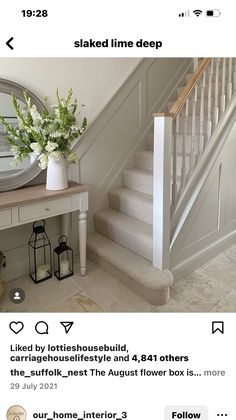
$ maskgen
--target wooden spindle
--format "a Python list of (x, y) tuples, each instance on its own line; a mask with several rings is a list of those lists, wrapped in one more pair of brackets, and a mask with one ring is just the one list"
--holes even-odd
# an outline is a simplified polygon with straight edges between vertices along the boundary
[(220, 99), (221, 104), (220, 108), (221, 114), (224, 112), (226, 104), (225, 84), (226, 74), (226, 58), (223, 58), (222, 61), (222, 74), (221, 78), (222, 82), (221, 89), (221, 101)]
[(186, 166), (186, 154), (187, 144), (188, 126), (189, 106), (189, 99), (187, 99), (184, 109), (184, 122), (183, 133), (182, 152), (182, 158), (181, 177), (181, 190), (183, 189), (186, 184), (187, 177)]
[(219, 92), (219, 74), (220, 58), (217, 58), (216, 61), (215, 81), (215, 91), (214, 115), (214, 129), (218, 123), (219, 117), (219, 104), (218, 100)]
[(233, 58), (233, 93), (235, 93), (236, 91), (236, 58)]
[(229, 58), (228, 61), (228, 73), (227, 90), (227, 103), (229, 102), (232, 96), (233, 85), (232, 82), (232, 58)]
[(212, 58), (211, 63), (209, 69), (208, 86), (208, 90), (207, 109), (207, 140), (208, 142), (210, 138), (212, 133), (212, 82), (214, 67), (214, 62)]
[(193, 58), (193, 70), (195, 73), (199, 65), (199, 59), (197, 58)]
[(206, 73), (204, 72), (202, 79), (201, 88), (200, 105), (200, 109), (199, 128), (199, 135), (198, 154), (198, 158), (200, 157), (204, 149), (205, 145), (205, 141), (204, 140), (205, 136), (205, 132), (204, 128), (205, 124), (204, 116), (205, 118), (204, 109), (205, 97)]
[(190, 172), (191, 174), (195, 166), (196, 160), (196, 115), (196, 111), (198, 96), (198, 87), (196, 84), (192, 97), (193, 101), (192, 110), (192, 121), (191, 140), (191, 146), (190, 165)]
[(172, 212), (175, 208), (177, 203), (177, 196), (178, 192), (177, 183), (177, 144), (179, 132), (179, 114), (173, 122), (173, 148), (172, 152), (173, 164), (172, 185), (172, 204), (171, 202), (172, 208)]

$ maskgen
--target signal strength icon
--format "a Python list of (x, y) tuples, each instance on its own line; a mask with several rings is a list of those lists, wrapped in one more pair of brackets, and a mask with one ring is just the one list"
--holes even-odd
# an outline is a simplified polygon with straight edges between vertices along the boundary
[(198, 17), (202, 14), (202, 10), (197, 9), (192, 12)]
[(186, 10), (188, 11), (183, 12), (178, 15), (180, 17), (190, 17), (190, 10)]

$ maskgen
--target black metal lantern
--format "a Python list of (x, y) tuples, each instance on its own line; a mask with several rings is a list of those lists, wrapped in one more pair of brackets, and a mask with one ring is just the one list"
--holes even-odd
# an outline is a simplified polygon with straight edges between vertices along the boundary
[(62, 280), (73, 275), (74, 266), (73, 257), (73, 251), (67, 244), (67, 237), (66, 235), (62, 235), (59, 239), (59, 246), (54, 249), (53, 259), (54, 263), (54, 275), (59, 279), (57, 280)]
[(47, 235), (45, 231), (45, 220), (33, 222), (33, 231), (30, 238), (28, 245), (29, 255), (29, 270), (30, 276), (35, 283), (39, 283), (52, 277), (52, 272), (51, 249), (51, 244)]

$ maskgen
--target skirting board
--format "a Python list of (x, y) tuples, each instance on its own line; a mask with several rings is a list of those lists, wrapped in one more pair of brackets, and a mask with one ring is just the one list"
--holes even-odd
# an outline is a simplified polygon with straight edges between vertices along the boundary
[(200, 251), (188, 259), (187, 259), (180, 264), (171, 269), (174, 279), (174, 281), (180, 280), (180, 279), (185, 277), (190, 274), (195, 270), (199, 268), (210, 260), (217, 256), (218, 254), (222, 252), (236, 241), (236, 230), (210, 244), (205, 248)]

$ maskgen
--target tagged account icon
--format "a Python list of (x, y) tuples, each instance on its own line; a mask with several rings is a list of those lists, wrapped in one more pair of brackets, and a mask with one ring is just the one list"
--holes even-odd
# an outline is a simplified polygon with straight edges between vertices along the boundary
[(13, 405), (15, 406), (11, 406), (7, 411), (7, 415), (6, 413), (7, 420), (26, 420), (26, 410), (22, 407), (18, 405)]

